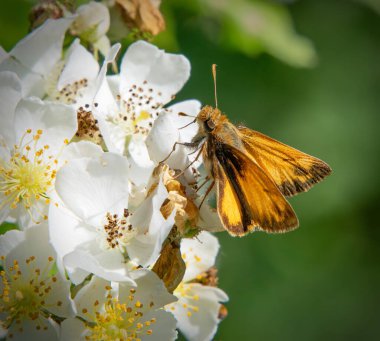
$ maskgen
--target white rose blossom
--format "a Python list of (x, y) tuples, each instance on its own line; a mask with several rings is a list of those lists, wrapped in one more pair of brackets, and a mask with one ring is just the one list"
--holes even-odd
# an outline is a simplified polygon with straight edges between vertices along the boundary
[(162, 309), (167, 304), (176, 300), (175, 296), (168, 293), (164, 285), (154, 273), (148, 270), (136, 270), (133, 275), (137, 286), (126, 283), (109, 282), (94, 275), (89, 283), (81, 288), (74, 299), (80, 319), (66, 319), (62, 324), (61, 341), (82, 340), (101, 340), (108, 341), (118, 340), (145, 341), (149, 340), (166, 341), (175, 340), (177, 336), (175, 320), (171, 314)]
[[(22, 82), (23, 94), (37, 96), (42, 99), (46, 99), (72, 105), (77, 109), (82, 105), (92, 103), (102, 81), (105, 76), (107, 64), (112, 63), (121, 44), (116, 44), (112, 48), (108, 47), (104, 53), (106, 57), (101, 72), (98, 62), (90, 52), (81, 45), (79, 39), (75, 39), (67, 51), (62, 51), (64, 37), (69, 27), (73, 22), (74, 18), (63, 18), (56, 20), (50, 19), (23, 39), (7, 54), (3, 49), (0, 55), (0, 71), (11, 71), (16, 73)], [(95, 2), (95, 7), (104, 6)]]
[(40, 97), (44, 95), (46, 90), (46, 84), (51, 77), (61, 60), (62, 54), (62, 47), (66, 31), (72, 22), (73, 18), (63, 18), (56, 20), (49, 19), (42, 25), (33, 31), (19, 42), (15, 46), (10, 52), (3, 56), (0, 65), (0, 71), (12, 71), (16, 73), (21, 80), (23, 85), (23, 95), (34, 95)]
[(74, 315), (73, 304), (70, 295), (70, 282), (58, 272), (55, 269), (56, 256), (53, 247), (49, 244), (48, 235), (48, 228), (46, 222), (23, 231), (12, 230), (0, 237), (1, 263), (3, 269), (0, 273), (1, 277), (0, 290), (0, 315), (1, 325), (7, 332), (7, 338), (14, 340), (58, 340), (59, 326), (52, 317), (67, 318)]
[(220, 323), (219, 313), (221, 306), (220, 302), (224, 302), (228, 300), (227, 295), (220, 289), (213, 286), (204, 285), (193, 280), (202, 279), (201, 274), (207, 271), (214, 265), (216, 256), (219, 249), (219, 244), (217, 238), (204, 230), (195, 239), (183, 239), (181, 243), (181, 253), (186, 265), (186, 271), (183, 280), (174, 292), (178, 299), (178, 301), (171, 304), (165, 308), (174, 314), (178, 322), (178, 327), (188, 340), (206, 341), (211, 340), (216, 332), (219, 321)]
[(129, 189), (128, 185), (129, 177), (129, 165), (126, 157), (113, 153), (104, 153), (100, 149), (91, 157), (77, 158), (67, 163), (57, 174), (56, 189), (60, 203), (56, 206), (51, 204), (49, 217), (52, 242), (67, 268), (73, 282), (79, 283), (91, 272), (109, 280), (121, 280), (130, 281), (127, 260), (129, 259), (140, 265), (146, 266), (153, 263), (159, 255), (163, 243), (170, 231), (174, 223), (175, 210), (166, 220), (161, 214), (160, 207), (167, 197), (168, 193), (161, 181), (155, 189), (136, 210), (130, 211), (128, 207)]
[(0, 223), (12, 216), (22, 228), (46, 219), (51, 194), (54, 190), (54, 183), (57, 170), (65, 161), (62, 157), (62, 153), (77, 130), (77, 123), (75, 111), (71, 108), (62, 104), (44, 101), (34, 97), (28, 98), (22, 98), (22, 90), (21, 82), (15, 74), (4, 70), (0, 75), (0, 98), (2, 103), (7, 103), (0, 108), (0, 114), (2, 121), (0, 128)]
[[(93, 112), (99, 122), (99, 126), (108, 150), (129, 156), (131, 164), (131, 180), (137, 187), (147, 183), (155, 165), (168, 155), (173, 145), (167, 147), (174, 139), (185, 140), (190, 139), (196, 132), (194, 125), (181, 130), (181, 139), (177, 129), (189, 123), (193, 118), (177, 116), (178, 112), (183, 111), (191, 115), (196, 115), (200, 108), (200, 103), (194, 100), (182, 102), (167, 108), (163, 107), (172, 100), (188, 79), (190, 72), (190, 63), (184, 56), (166, 53), (153, 45), (142, 41), (138, 41), (130, 46), (122, 59), (120, 74), (108, 77), (104, 81), (102, 94), (97, 96), (96, 101), (98, 105)], [(172, 127), (176, 128), (170, 135), (163, 132), (158, 143), (164, 145), (164, 149), (157, 156), (154, 149), (155, 137), (150, 139), (151, 151), (144, 143), (156, 119), (158, 125), (165, 128), (166, 120), (161, 124), (157, 119), (162, 112), (167, 112)], [(183, 167), (186, 156), (182, 151), (183, 155), (175, 157), (182, 162), (177, 164), (178, 168)], [(169, 152), (165, 153), (169, 148)]]

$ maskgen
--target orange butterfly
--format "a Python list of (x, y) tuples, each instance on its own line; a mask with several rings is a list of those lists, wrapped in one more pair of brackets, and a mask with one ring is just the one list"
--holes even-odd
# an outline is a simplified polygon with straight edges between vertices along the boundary
[[(213, 179), (212, 183), (205, 195), (205, 197), (216, 184), (217, 210), (225, 229), (233, 236), (242, 236), (254, 230), (263, 230), (271, 233), (286, 232), (298, 227), (298, 219), (292, 208), (285, 198), (306, 191), (318, 182), (331, 173), (331, 168), (321, 160), (297, 150), (262, 134), (245, 127), (232, 125), (228, 119), (217, 107), (217, 100), (215, 108), (208, 106), (203, 107), (195, 119), (199, 126), (199, 131), (192, 141), (184, 145), (200, 148), (197, 156), (202, 155), (209, 177)], [(214, 83), (216, 78), (215, 65), (213, 65)]]

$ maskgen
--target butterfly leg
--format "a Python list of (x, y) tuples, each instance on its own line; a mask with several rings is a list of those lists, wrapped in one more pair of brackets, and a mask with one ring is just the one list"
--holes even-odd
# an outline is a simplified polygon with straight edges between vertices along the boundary
[(211, 184), (208, 188), (199, 206), (198, 207), (199, 211), (204, 202), (206, 198), (213, 188), (215, 184), (215, 180), (213, 180)]
[(197, 187), (195, 192), (198, 192), (210, 179), (210, 177), (211, 176), (207, 175), (203, 183), (198, 187)]
[(171, 151), (167, 157), (161, 161), (160, 160), (160, 164), (161, 164), (168, 160), (172, 154), (175, 150), (177, 145), (181, 145), (192, 148), (198, 147), (199, 144), (198, 143), (186, 142), (175, 142)]
[(198, 153), (193, 161), (182, 170), (179, 174), (174, 177), (174, 179), (176, 179), (182, 175), (186, 170), (198, 160), (203, 150), (203, 145), (202, 145), (198, 152)]

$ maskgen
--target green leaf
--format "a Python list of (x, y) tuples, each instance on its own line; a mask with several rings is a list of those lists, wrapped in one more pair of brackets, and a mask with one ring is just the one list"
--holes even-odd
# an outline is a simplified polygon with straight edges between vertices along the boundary
[[(232, 2), (226, 2), (224, 6), (218, 4), (216, 8), (221, 16), (222, 34), (224, 39), (229, 46), (251, 56), (256, 55), (261, 52), (265, 52), (295, 67), (310, 67), (314, 66), (317, 60), (316, 52), (310, 40), (297, 34), (295, 30), (290, 16), (285, 6), (267, 1), (252, 1), (240, 0)], [(214, 4), (210, 0), (208, 4)]]
[(18, 229), (18, 226), (17, 225), (12, 223), (5, 222), (0, 225), (0, 235), (3, 234), (5, 234), (7, 231), (15, 229)]

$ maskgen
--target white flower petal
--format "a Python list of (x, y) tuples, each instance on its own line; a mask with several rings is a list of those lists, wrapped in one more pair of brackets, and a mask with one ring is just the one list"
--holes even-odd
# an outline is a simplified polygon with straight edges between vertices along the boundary
[(217, 288), (198, 284), (183, 284), (182, 290), (186, 290), (186, 297), (177, 294), (179, 301), (167, 306), (167, 310), (172, 312), (178, 321), (178, 327), (188, 340), (207, 341), (212, 340), (213, 337), (217, 329), (217, 326), (220, 321), (218, 317), (220, 307), (220, 303), (228, 300), (227, 295), (221, 290)]
[(85, 324), (80, 320), (77, 318), (71, 318), (64, 320), (61, 324), (60, 332), (60, 336), (59, 340), (62, 341), (72, 341), (85, 340), (85, 337), (87, 333), (87, 329)]
[(14, 137), (14, 130), (13, 123), (15, 111), (16, 106), (21, 98), (22, 94), (22, 89), (20, 80), (16, 74), (12, 72), (8, 71), (2, 71), (0, 74), (0, 101), (1, 105), (0, 110), (1, 123), (0, 128), (0, 134), (5, 140), (10, 147), (15, 142)]
[[(226, 231), (222, 224), (216, 209), (209, 205), (209, 201), (215, 200), (215, 193), (211, 192), (206, 199), (200, 210), (200, 219), (198, 223), (199, 228), (211, 232), (221, 232)], [(202, 199), (202, 195), (197, 202), (198, 206), (203, 198)], [(209, 186), (208, 183), (205, 187)]]
[(149, 326), (152, 331), (152, 335), (143, 335), (141, 338), (142, 341), (150, 341), (154, 340), (157, 341), (169, 341), (176, 340), (178, 336), (176, 329), (176, 324), (177, 326), (176, 320), (172, 314), (163, 310), (156, 310), (158, 311), (151, 312), (145, 315), (142, 321), (148, 321), (154, 317), (157, 321)]
[(72, 18), (63, 18), (56, 20), (48, 19), (45, 23), (33, 31), (16, 45), (10, 52), (9, 54), (14, 57), (30, 70), (43, 75), (47, 75), (54, 66), (61, 58), (63, 40), (64, 40), (65, 33), (72, 21)]
[(93, 55), (84, 48), (80, 43), (79, 39), (76, 39), (70, 47), (67, 53), (66, 62), (58, 81), (57, 87), (59, 91), (68, 84), (72, 84), (83, 79), (87, 79), (90, 84), (97, 76), (99, 71), (99, 67), (98, 62), (94, 59)]
[[(36, 224), (36, 221), (40, 222), (43, 216), (47, 216), (48, 210), (49, 205), (47, 205), (43, 200), (34, 202), (31, 210), (27, 210), (24, 205), (19, 205), (14, 209), (10, 209), (9, 214), (5, 221), (15, 221), (18, 226), (21, 230), (25, 230), (32, 226)], [(4, 209), (9, 210), (8, 209), (9, 206)]]
[[(181, 142), (180, 139), (179, 132), (173, 121), (174, 114), (170, 113), (162, 113), (155, 121), (152, 128), (147, 137), (146, 142), (150, 158), (154, 161), (158, 163), (167, 158), (172, 151), (173, 147), (176, 142)], [(165, 162), (170, 168), (177, 169), (183, 169), (188, 163), (188, 151), (181, 145), (177, 145), (175, 150)]]
[(203, 230), (197, 237), (192, 239), (187, 238), (181, 240), (181, 251), (182, 257), (186, 264), (186, 271), (183, 280), (185, 282), (190, 281), (196, 278), (201, 273), (206, 271), (215, 264), (215, 260), (219, 249), (219, 244), (218, 239), (211, 234)]
[(189, 77), (190, 73), (190, 63), (184, 56), (166, 53), (155, 46), (143, 41), (138, 41), (130, 46), (124, 56), (121, 65), (120, 73), (121, 77), (120, 82), (120, 93), (126, 98), (129, 89), (135, 84), (138, 86), (143, 84), (146, 80), (150, 87), (155, 89), (156, 92), (162, 92), (158, 99), (164, 104), (168, 103), (171, 99), (183, 86)]
[(129, 165), (126, 158), (116, 154), (110, 153), (104, 153), (99, 158), (86, 158), (73, 160), (59, 170), (57, 174), (56, 185), (56, 190), (59, 195), (67, 207), (79, 217), (85, 220), (100, 214), (104, 214), (107, 212), (118, 212), (122, 208), (126, 208), (128, 201), (128, 171)]
[(95, 231), (92, 230), (81, 225), (79, 219), (73, 215), (73, 213), (66, 208), (62, 202), (60, 202), (58, 198), (52, 198), (52, 201), (59, 203), (57, 208), (56, 205), (50, 205), (49, 212), (49, 224), (50, 240), (56, 251), (59, 259), (61, 262), (65, 255), (75, 250), (77, 246), (88, 241), (94, 240)]
[(0, 64), (0, 71), (8, 71), (16, 73), (20, 80), (21, 80), (23, 93), (26, 96), (35, 96), (42, 97), (45, 92), (45, 81), (42, 75), (41, 75), (36, 72), (32, 71), (11, 56), (6, 57)]
[[(58, 340), (58, 324), (51, 319), (41, 317), (37, 320), (28, 320), (22, 321), (21, 325), (13, 324), (8, 332), (8, 336), (13, 335), (7, 338), (7, 340), (24, 341), (26, 340), (31, 341), (51, 341)], [(36, 329), (38, 323), (40, 325), (40, 329)], [(20, 326), (23, 329), (20, 332)]]
[(22, 99), (16, 107), (15, 120), (14, 124), (17, 130), (16, 135), (16, 141), (19, 141), (28, 129), (32, 129), (32, 133), (36, 134), (37, 130), (42, 130), (43, 132), (38, 142), (41, 148), (45, 145), (49, 145), (49, 154), (58, 154), (62, 149), (65, 144), (65, 140), (69, 141), (74, 135), (77, 129), (77, 116), (75, 111), (69, 106), (58, 103), (44, 102), (37, 98), (30, 98), (26, 99)]
[[(172, 119), (173, 117), (173, 123), (179, 131), (180, 137), (180, 142), (191, 142), (192, 138), (195, 136), (198, 131), (198, 127), (197, 123), (190, 124), (195, 118), (201, 110), (201, 103), (197, 100), (188, 100), (181, 102), (177, 103), (168, 107), (167, 110), (173, 114)], [(181, 116), (177, 113), (184, 113), (190, 116)], [(185, 128), (179, 129), (187, 125), (189, 125)]]
[(137, 187), (143, 184), (147, 184), (155, 166), (154, 162), (150, 160), (147, 148), (145, 142), (140, 139), (131, 137), (132, 138), (128, 146), (128, 152), (130, 156), (130, 179)]
[[(11, 249), (7, 256), (5, 263), (7, 267), (13, 265), (13, 259), (20, 260), (20, 268), (23, 272), (23, 274), (27, 274), (31, 271), (29, 266), (25, 262), (26, 259), (33, 255), (36, 257), (35, 262), (35, 267), (42, 268), (46, 266), (49, 257), (55, 257), (55, 252), (48, 240), (48, 227), (46, 222), (31, 227), (25, 231), (21, 232), (24, 236), (16, 236), (12, 234), (8, 237), (13, 240), (15, 247)], [(17, 239), (22, 239), (21, 242), (17, 242)]]
[[(77, 315), (91, 322), (95, 317), (95, 313), (106, 303), (108, 299), (107, 297), (108, 293), (106, 287), (110, 286), (110, 282), (96, 276), (93, 276), (88, 284), (84, 285), (78, 292), (74, 299), (77, 310)], [(96, 305), (93, 303), (98, 302)]]
[[(108, 65), (115, 62), (117, 54), (119, 53), (121, 47), (121, 43), (115, 43), (111, 48), (104, 61), (101, 69), (99, 73), (96, 81), (97, 87), (97, 92), (95, 93), (95, 97), (100, 96), (98, 92), (101, 92), (102, 89), (102, 85), (106, 79), (106, 76)], [(100, 108), (102, 104), (103, 106), (103, 101), (99, 102), (99, 106)], [(112, 97), (112, 101), (114, 104), (114, 100), (112, 94), (109, 96)], [(108, 82), (105, 82), (107, 85), (108, 87)]]
[[(150, 306), (153, 301), (152, 309), (158, 309), (170, 303), (177, 301), (176, 297), (168, 292), (164, 284), (154, 272), (147, 269), (140, 269), (131, 272), (131, 277), (135, 280), (137, 287), (135, 295), (135, 299), (141, 302), (146, 308)], [(129, 288), (132, 287), (127, 283), (119, 283), (119, 301), (123, 302), (127, 301), (130, 294)]]
[[(128, 282), (134, 285), (134, 281), (130, 278), (123, 258), (121, 254), (118, 250), (110, 250), (97, 255), (99, 257), (94, 257), (91, 253), (81, 250), (76, 250), (64, 257), (64, 263), (67, 267), (70, 278), (74, 284), (78, 285), (91, 273), (99, 277), (109, 281)], [(75, 271), (75, 269), (79, 269), (83, 271)]]
[(0, 236), (0, 248), (1, 256), (7, 256), (9, 252), (15, 248), (18, 245), (25, 240), (25, 232), (24, 232), (17, 230), (12, 230), (8, 231), (4, 234)]
[(92, 102), (96, 103), (96, 107), (95, 104), (92, 109), (93, 114), (98, 121), (99, 128), (102, 135), (108, 151), (113, 152), (118, 152), (118, 149), (114, 145), (111, 139), (109, 126), (106, 120), (110, 113), (117, 112), (118, 108), (117, 104), (113, 95), (110, 89), (107, 78), (106, 79), (107, 68), (109, 64), (114, 62), (117, 55), (122, 45), (118, 44), (113, 45), (104, 62), (102, 67), (96, 80), (96, 86)]
[(138, 235), (130, 241), (130, 243), (127, 247), (127, 251), (132, 260), (139, 264), (144, 266), (151, 265), (158, 257), (162, 248), (162, 244), (168, 235), (174, 224), (175, 209), (167, 219), (162, 216), (160, 209), (164, 201), (167, 197), (168, 193), (161, 180), (156, 189), (138, 208), (133, 215), (130, 221), (133, 227), (138, 228)]
[(88, 141), (80, 141), (78, 142), (70, 143), (64, 150), (61, 155), (62, 159), (67, 160), (71, 160), (86, 157), (97, 157), (101, 156), (103, 152), (101, 147), (98, 145)]

